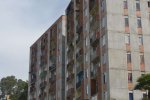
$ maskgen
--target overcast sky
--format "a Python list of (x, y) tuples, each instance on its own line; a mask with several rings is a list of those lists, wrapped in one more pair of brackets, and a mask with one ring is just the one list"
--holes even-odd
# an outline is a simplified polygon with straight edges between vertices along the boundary
[(29, 47), (47, 30), (52, 24), (58, 18), (63, 14), (65, 13), (65, 10), (70, 0), (0, 0), (0, 79), (9, 75), (14, 75), (18, 78), (25, 80), (28, 80), (29, 58)]

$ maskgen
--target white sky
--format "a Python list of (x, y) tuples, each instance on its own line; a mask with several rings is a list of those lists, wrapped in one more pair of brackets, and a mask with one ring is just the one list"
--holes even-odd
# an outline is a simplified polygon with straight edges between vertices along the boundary
[(18, 78), (20, 78), (24, 80), (28, 79), (29, 59), (29, 48), (55, 21), (58, 18), (63, 14), (65, 14), (65, 10), (69, 4), (70, 0), (0, 0), (0, 79), (9, 75), (14, 75)]

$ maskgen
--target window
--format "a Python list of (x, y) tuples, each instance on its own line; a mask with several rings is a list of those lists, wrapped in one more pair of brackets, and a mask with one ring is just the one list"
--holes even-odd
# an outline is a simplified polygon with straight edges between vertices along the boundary
[(139, 35), (139, 45), (143, 45), (143, 36), (141, 35)]
[(149, 14), (149, 22), (150, 20), (150, 12)]
[(104, 12), (105, 10), (105, 0), (102, 0), (101, 3), (101, 11)]
[(86, 77), (87, 79), (89, 75), (88, 74), (88, 69), (86, 69)]
[(134, 100), (133, 96), (133, 92), (131, 91), (129, 94), (129, 100)]
[(108, 100), (107, 96), (107, 92), (104, 92), (104, 100)]
[(101, 25), (102, 23), (102, 27), (103, 29), (106, 25), (106, 17), (103, 17), (102, 20)]
[(86, 94), (88, 94), (88, 86), (87, 84), (86, 90)]
[(142, 54), (144, 53), (140, 54), (140, 64), (144, 64), (144, 54)]
[(104, 53), (103, 56), (103, 61), (102, 61), (104, 65), (106, 62), (106, 53)]
[(106, 43), (106, 36), (104, 34), (102, 37), (102, 45), (103, 47)]
[(137, 21), (138, 28), (141, 28), (142, 27), (141, 18), (140, 16), (139, 18), (138, 16)]
[(132, 83), (132, 73), (128, 73), (128, 83)]
[(127, 1), (128, 0), (124, 1), (124, 9), (127, 9), (128, 7)]
[(139, 11), (140, 11), (140, 0), (136, 0), (136, 10)]
[(88, 60), (88, 54), (86, 54), (86, 63)]
[(106, 72), (104, 73), (103, 74), (103, 84), (106, 84), (106, 80), (107, 80), (106, 76)]
[(125, 16), (125, 27), (128, 27), (129, 25), (129, 21), (128, 16)]
[(125, 42), (126, 44), (130, 44), (130, 36), (131, 35), (127, 34), (125, 36)]
[(89, 43), (88, 38), (88, 37), (86, 37), (86, 46), (88, 46), (88, 41)]
[(86, 22), (85, 26), (85, 30), (88, 31), (88, 23)]
[(131, 52), (127, 53), (127, 63), (131, 63), (131, 53), (129, 53)]
[(150, 9), (150, 1), (148, 1), (148, 6)]

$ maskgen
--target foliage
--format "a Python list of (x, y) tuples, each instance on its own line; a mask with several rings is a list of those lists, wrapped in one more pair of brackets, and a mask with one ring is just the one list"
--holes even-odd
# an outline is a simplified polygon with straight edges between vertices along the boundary
[(16, 84), (17, 82), (17, 78), (16, 80), (15, 76), (9, 76), (5, 78), (3, 78), (1, 79), (0, 84), (1, 90), (3, 94), (11, 94), (11, 92), (13, 88)]
[(17, 80), (15, 77), (16, 76), (7, 76), (9, 77), (2, 78), (0, 82), (0, 85), (2, 92), (3, 95), (10, 95), (10, 99), (13, 100), (27, 100), (28, 85), (28, 82), (26, 82), (20, 79)]
[(146, 75), (142, 75), (137, 81), (138, 82), (136, 86), (135, 85), (135, 89), (142, 90), (150, 90), (150, 74), (144, 74)]
[[(142, 75), (137, 81), (137, 84), (134, 89), (137, 90), (148, 90), (148, 98), (150, 98), (150, 74), (144, 74), (146, 75)], [(145, 97), (143, 100), (147, 100)]]

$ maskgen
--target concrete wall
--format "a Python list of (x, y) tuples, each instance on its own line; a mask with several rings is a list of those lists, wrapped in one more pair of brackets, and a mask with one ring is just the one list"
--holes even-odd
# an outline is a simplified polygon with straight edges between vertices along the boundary
[[(125, 38), (124, 10), (123, 5), (123, 1), (125, 0), (106, 0), (107, 8), (107, 27), (108, 33), (107, 31), (108, 37), (108, 46), (109, 74), (110, 94), (110, 99), (119, 100), (129, 100), (128, 91), (129, 93), (128, 86), (128, 79), (127, 60)], [(139, 40), (137, 30), (137, 26), (136, 5), (136, 0), (127, 0), (128, 2), (128, 7), (129, 25), (130, 33), (131, 47), (132, 67), (133, 86), (134, 84), (135, 86), (137, 78), (141, 76), (142, 71), (141, 73), (140, 66), (140, 59)], [(150, 24), (148, 12), (148, 5), (146, 0), (140, 0), (141, 6), (141, 13), (142, 27), (144, 47), (145, 71), (148, 72), (150, 71), (150, 61), (149, 63), (150, 55), (150, 47), (148, 43), (150, 43)], [(138, 91), (133, 91), (135, 100), (140, 100), (142, 97), (142, 92)]]

